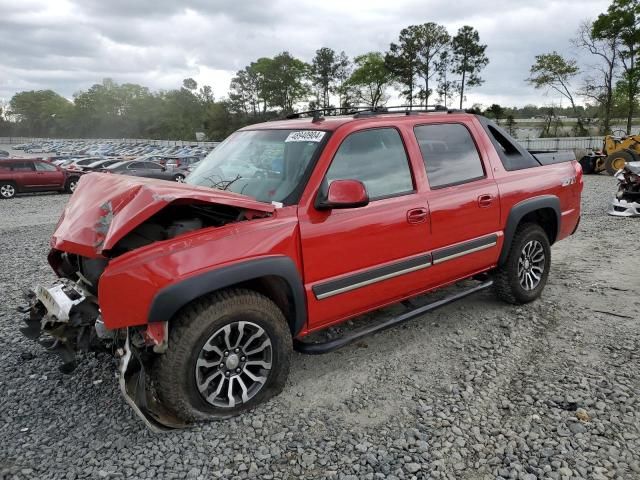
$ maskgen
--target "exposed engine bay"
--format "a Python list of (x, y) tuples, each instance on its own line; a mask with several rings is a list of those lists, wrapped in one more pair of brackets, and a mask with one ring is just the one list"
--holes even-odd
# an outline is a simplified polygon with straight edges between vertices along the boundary
[(640, 162), (627, 162), (623, 168), (617, 172), (615, 176), (618, 181), (618, 190), (615, 195), (608, 213), (613, 216), (630, 217), (640, 217)]

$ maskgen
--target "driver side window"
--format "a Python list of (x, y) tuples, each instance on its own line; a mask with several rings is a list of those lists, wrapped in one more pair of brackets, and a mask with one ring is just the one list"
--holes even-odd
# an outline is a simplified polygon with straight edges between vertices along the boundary
[(328, 184), (337, 179), (351, 179), (363, 181), (371, 200), (403, 195), (414, 191), (414, 187), (408, 160), (399, 132), (393, 128), (378, 128), (352, 133), (344, 140), (337, 151), (326, 175)]

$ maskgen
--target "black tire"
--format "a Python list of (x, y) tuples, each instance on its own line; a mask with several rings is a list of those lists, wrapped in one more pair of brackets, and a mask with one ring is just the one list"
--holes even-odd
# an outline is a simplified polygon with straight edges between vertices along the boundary
[[(254, 291), (242, 289), (234, 289), (217, 292), (194, 302), (179, 313), (171, 322), (168, 349), (164, 354), (158, 355), (153, 364), (151, 374), (155, 390), (161, 402), (178, 417), (186, 421), (222, 419), (237, 415), (256, 406), (281, 392), (285, 385), (289, 370), (292, 347), (292, 337), (288, 326), (280, 309), (268, 298)], [(206, 401), (198, 388), (196, 377), (196, 365), (205, 345), (210, 345), (210, 341), (223, 327), (236, 325), (240, 320), (261, 327), (270, 341), (270, 352), (271, 368), (266, 374), (266, 381), (253, 383), (262, 385), (252, 397), (234, 406), (216, 406)], [(227, 372), (222, 362), (219, 366), (212, 366), (209, 371), (215, 373), (216, 369)], [(237, 378), (234, 383), (228, 378), (220, 383), (239, 387)], [(244, 390), (251, 379), (245, 376), (242, 385)], [(244, 378), (245, 373), (239, 373), (236, 377)]]
[(17, 192), (17, 186), (12, 182), (6, 181), (0, 181), (0, 199), (9, 199), (14, 198)]
[(178, 182), (179, 183), (183, 183), (185, 180), (185, 175), (181, 174), (176, 174), (174, 177), (174, 181)]
[[(531, 302), (540, 296), (546, 284), (549, 272), (551, 259), (551, 252), (549, 240), (545, 231), (537, 224), (527, 223), (518, 227), (511, 244), (508, 256), (504, 264), (496, 269), (494, 273), (494, 288), (498, 297), (505, 302), (513, 304), (522, 304)], [(524, 286), (519, 275), (519, 264), (525, 249), (528, 245), (536, 245), (540, 246), (544, 255), (542, 271), (538, 283), (529, 288)], [(534, 278), (530, 276), (526, 278)]]
[[(605, 169), (609, 175), (614, 175), (619, 169), (624, 167), (624, 163), (620, 166), (619, 164), (623, 161), (626, 163), (630, 162), (634, 160), (633, 156), (629, 152), (623, 151), (615, 152), (607, 156), (605, 160)], [(619, 166), (619, 168), (616, 167)]]
[(594, 173), (596, 160), (594, 157), (587, 155), (583, 157), (582, 157), (579, 162), (582, 168), (584, 174), (590, 174)]
[(71, 177), (66, 180), (64, 191), (68, 193), (72, 193), (74, 192), (76, 187), (79, 180), (79, 178), (77, 177)]

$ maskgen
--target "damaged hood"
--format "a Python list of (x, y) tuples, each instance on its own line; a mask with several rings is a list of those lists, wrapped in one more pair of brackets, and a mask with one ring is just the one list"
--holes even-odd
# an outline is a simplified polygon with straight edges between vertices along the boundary
[(247, 196), (220, 190), (174, 182), (122, 175), (101, 173), (91, 173), (82, 176), (75, 191), (68, 202), (51, 239), (51, 247), (57, 249), (89, 257), (95, 257), (110, 249), (129, 232), (169, 204), (174, 203), (187, 203), (191, 201), (232, 206), (255, 212), (270, 213), (276, 209), (273, 205), (257, 201)]

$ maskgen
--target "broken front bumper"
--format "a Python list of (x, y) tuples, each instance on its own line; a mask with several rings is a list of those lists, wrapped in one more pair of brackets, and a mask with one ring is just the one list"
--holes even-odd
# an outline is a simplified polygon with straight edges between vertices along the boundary
[[(17, 308), (20, 312), (27, 313), (26, 326), (21, 329), (22, 333), (29, 338), (37, 341), (48, 350), (59, 354), (62, 360), (61, 371), (70, 374), (76, 367), (76, 352), (100, 351), (115, 354), (119, 359), (119, 385), (125, 400), (142, 420), (148, 428), (157, 433), (185, 427), (187, 425), (169, 413), (162, 405), (154, 394), (149, 381), (145, 366), (150, 364), (152, 352), (163, 352), (167, 343), (154, 342), (154, 337), (149, 337), (157, 327), (148, 332), (128, 328), (115, 331), (106, 329), (102, 321), (96, 299), (79, 285), (70, 281), (62, 280), (51, 288), (38, 286), (27, 294), (29, 302), (28, 306)], [(160, 325), (166, 335), (166, 324)], [(156, 332), (155, 340), (160, 335)], [(136, 341), (131, 341), (132, 334)]]
[(608, 211), (609, 215), (624, 217), (640, 217), (640, 203), (636, 202), (628, 201), (623, 199), (614, 198)]

